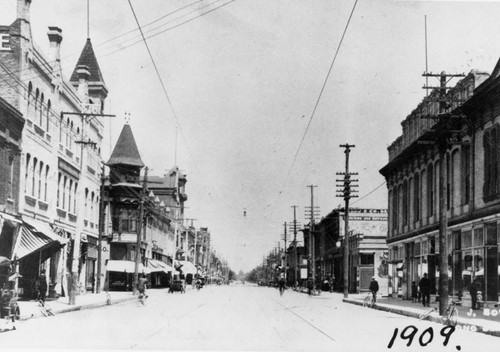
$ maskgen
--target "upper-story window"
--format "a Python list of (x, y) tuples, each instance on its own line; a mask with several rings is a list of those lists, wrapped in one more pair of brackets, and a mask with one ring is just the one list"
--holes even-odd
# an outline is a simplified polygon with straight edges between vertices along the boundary
[(490, 201), (498, 198), (499, 194), (499, 155), (498, 148), (500, 140), (499, 125), (496, 124), (490, 128), (485, 130), (483, 136), (484, 158), (484, 174), (483, 195), (484, 201)]
[(427, 172), (427, 217), (431, 217), (434, 213), (434, 181), (434, 169), (432, 164), (431, 163), (428, 167)]

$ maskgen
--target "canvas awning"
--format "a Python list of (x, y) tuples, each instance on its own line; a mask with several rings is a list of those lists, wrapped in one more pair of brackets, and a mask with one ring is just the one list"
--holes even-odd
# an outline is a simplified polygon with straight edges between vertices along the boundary
[(58, 235), (52, 230), (48, 224), (35, 220), (27, 218), (23, 218), (23, 224), (19, 233), (19, 237), (16, 243), (16, 247), (13, 254), (13, 258), (17, 257), (18, 260), (36, 252), (43, 251), (43, 256), (40, 252), (40, 259), (49, 257), (63, 246), (68, 243), (68, 240)]
[[(135, 273), (135, 262), (131, 261), (121, 260), (108, 260), (107, 265), (107, 271), (118, 272), (133, 273), (131, 274)], [(147, 274), (151, 272), (151, 270), (143, 265), (141, 262), (139, 265), (139, 270), (138, 268), (139, 273), (143, 273)]]
[(171, 267), (167, 264), (161, 261), (152, 259), (149, 259), (148, 262), (148, 267), (151, 271), (152, 272), (163, 272), (168, 273), (173, 271), (173, 268)]
[(183, 274), (195, 274), (197, 273), (197, 269), (194, 265), (194, 264), (188, 261), (179, 261), (179, 264), (182, 265), (181, 268), (180, 268)]

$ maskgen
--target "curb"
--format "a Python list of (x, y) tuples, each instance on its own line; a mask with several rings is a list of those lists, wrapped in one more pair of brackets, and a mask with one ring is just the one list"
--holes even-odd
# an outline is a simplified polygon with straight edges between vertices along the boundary
[[(108, 305), (106, 301), (91, 303), (80, 305), (71, 306), (66, 308), (59, 308), (53, 309), (54, 314), (62, 314), (82, 310), (98, 308), (103, 307)], [(136, 295), (131, 297), (125, 297), (112, 300), (109, 305), (113, 305), (129, 301), (135, 300), (137, 299)], [(26, 321), (31, 319), (44, 317), (41, 312), (37, 312), (37, 313), (30, 316), (21, 316), (20, 321)]]
[[(465, 330), (481, 333), (497, 337), (500, 337), (500, 330), (490, 330), (482, 326), (484, 325), (472, 324), (466, 320), (459, 318), (457, 326)], [(402, 308), (396, 308), (396, 307), (383, 304), (378, 304), (376, 303), (372, 309), (375, 309), (405, 316), (418, 319), (420, 315), (420, 313), (409, 311)], [(342, 302), (356, 305), (363, 306), (363, 302), (355, 299), (343, 298)], [(443, 320), (438, 316), (428, 316), (425, 321), (430, 321), (441, 324)]]

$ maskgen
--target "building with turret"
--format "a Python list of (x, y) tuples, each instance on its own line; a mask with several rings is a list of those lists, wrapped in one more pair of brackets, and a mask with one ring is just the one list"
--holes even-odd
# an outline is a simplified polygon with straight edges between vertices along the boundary
[[(25, 122), (21, 132), (20, 152), (13, 160), (20, 165), (13, 168), (15, 175), (11, 177), (17, 184), (11, 188), (19, 194), (9, 199), (16, 202), (16, 229), (11, 236), (12, 247), (5, 252), (14, 263), (21, 276), (18, 283), (20, 295), (25, 298), (32, 298), (36, 293), (37, 280), (42, 271), (46, 271), (49, 288), (49, 296), (69, 295), (71, 304), (78, 293), (95, 292), (96, 288), (99, 195), (102, 159), (100, 154), (104, 127), (101, 114), (108, 92), (89, 38), (86, 43), (69, 81), (64, 79), (62, 74), (60, 50), (63, 39), (62, 29), (50, 26), (47, 33), (49, 45), (48, 54), (43, 53), (33, 41), (30, 14), (31, 0), (17, 0), (17, 19), (9, 26), (0, 26), (0, 98), (21, 114)], [(16, 129), (11, 129), (13, 138), (17, 140)]]

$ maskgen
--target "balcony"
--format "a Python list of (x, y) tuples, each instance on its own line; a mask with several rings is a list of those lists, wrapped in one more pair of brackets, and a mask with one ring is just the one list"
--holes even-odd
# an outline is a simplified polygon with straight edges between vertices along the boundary
[(35, 207), (37, 202), (36, 199), (28, 195), (25, 195), (25, 203), (30, 206), (33, 207)]
[(40, 136), (43, 138), (45, 136), (45, 132), (42, 128), (35, 124), (34, 127), (35, 132)]
[(69, 213), (68, 214), (68, 218), (70, 222), (76, 223), (77, 219), (77, 216), (73, 214)]

